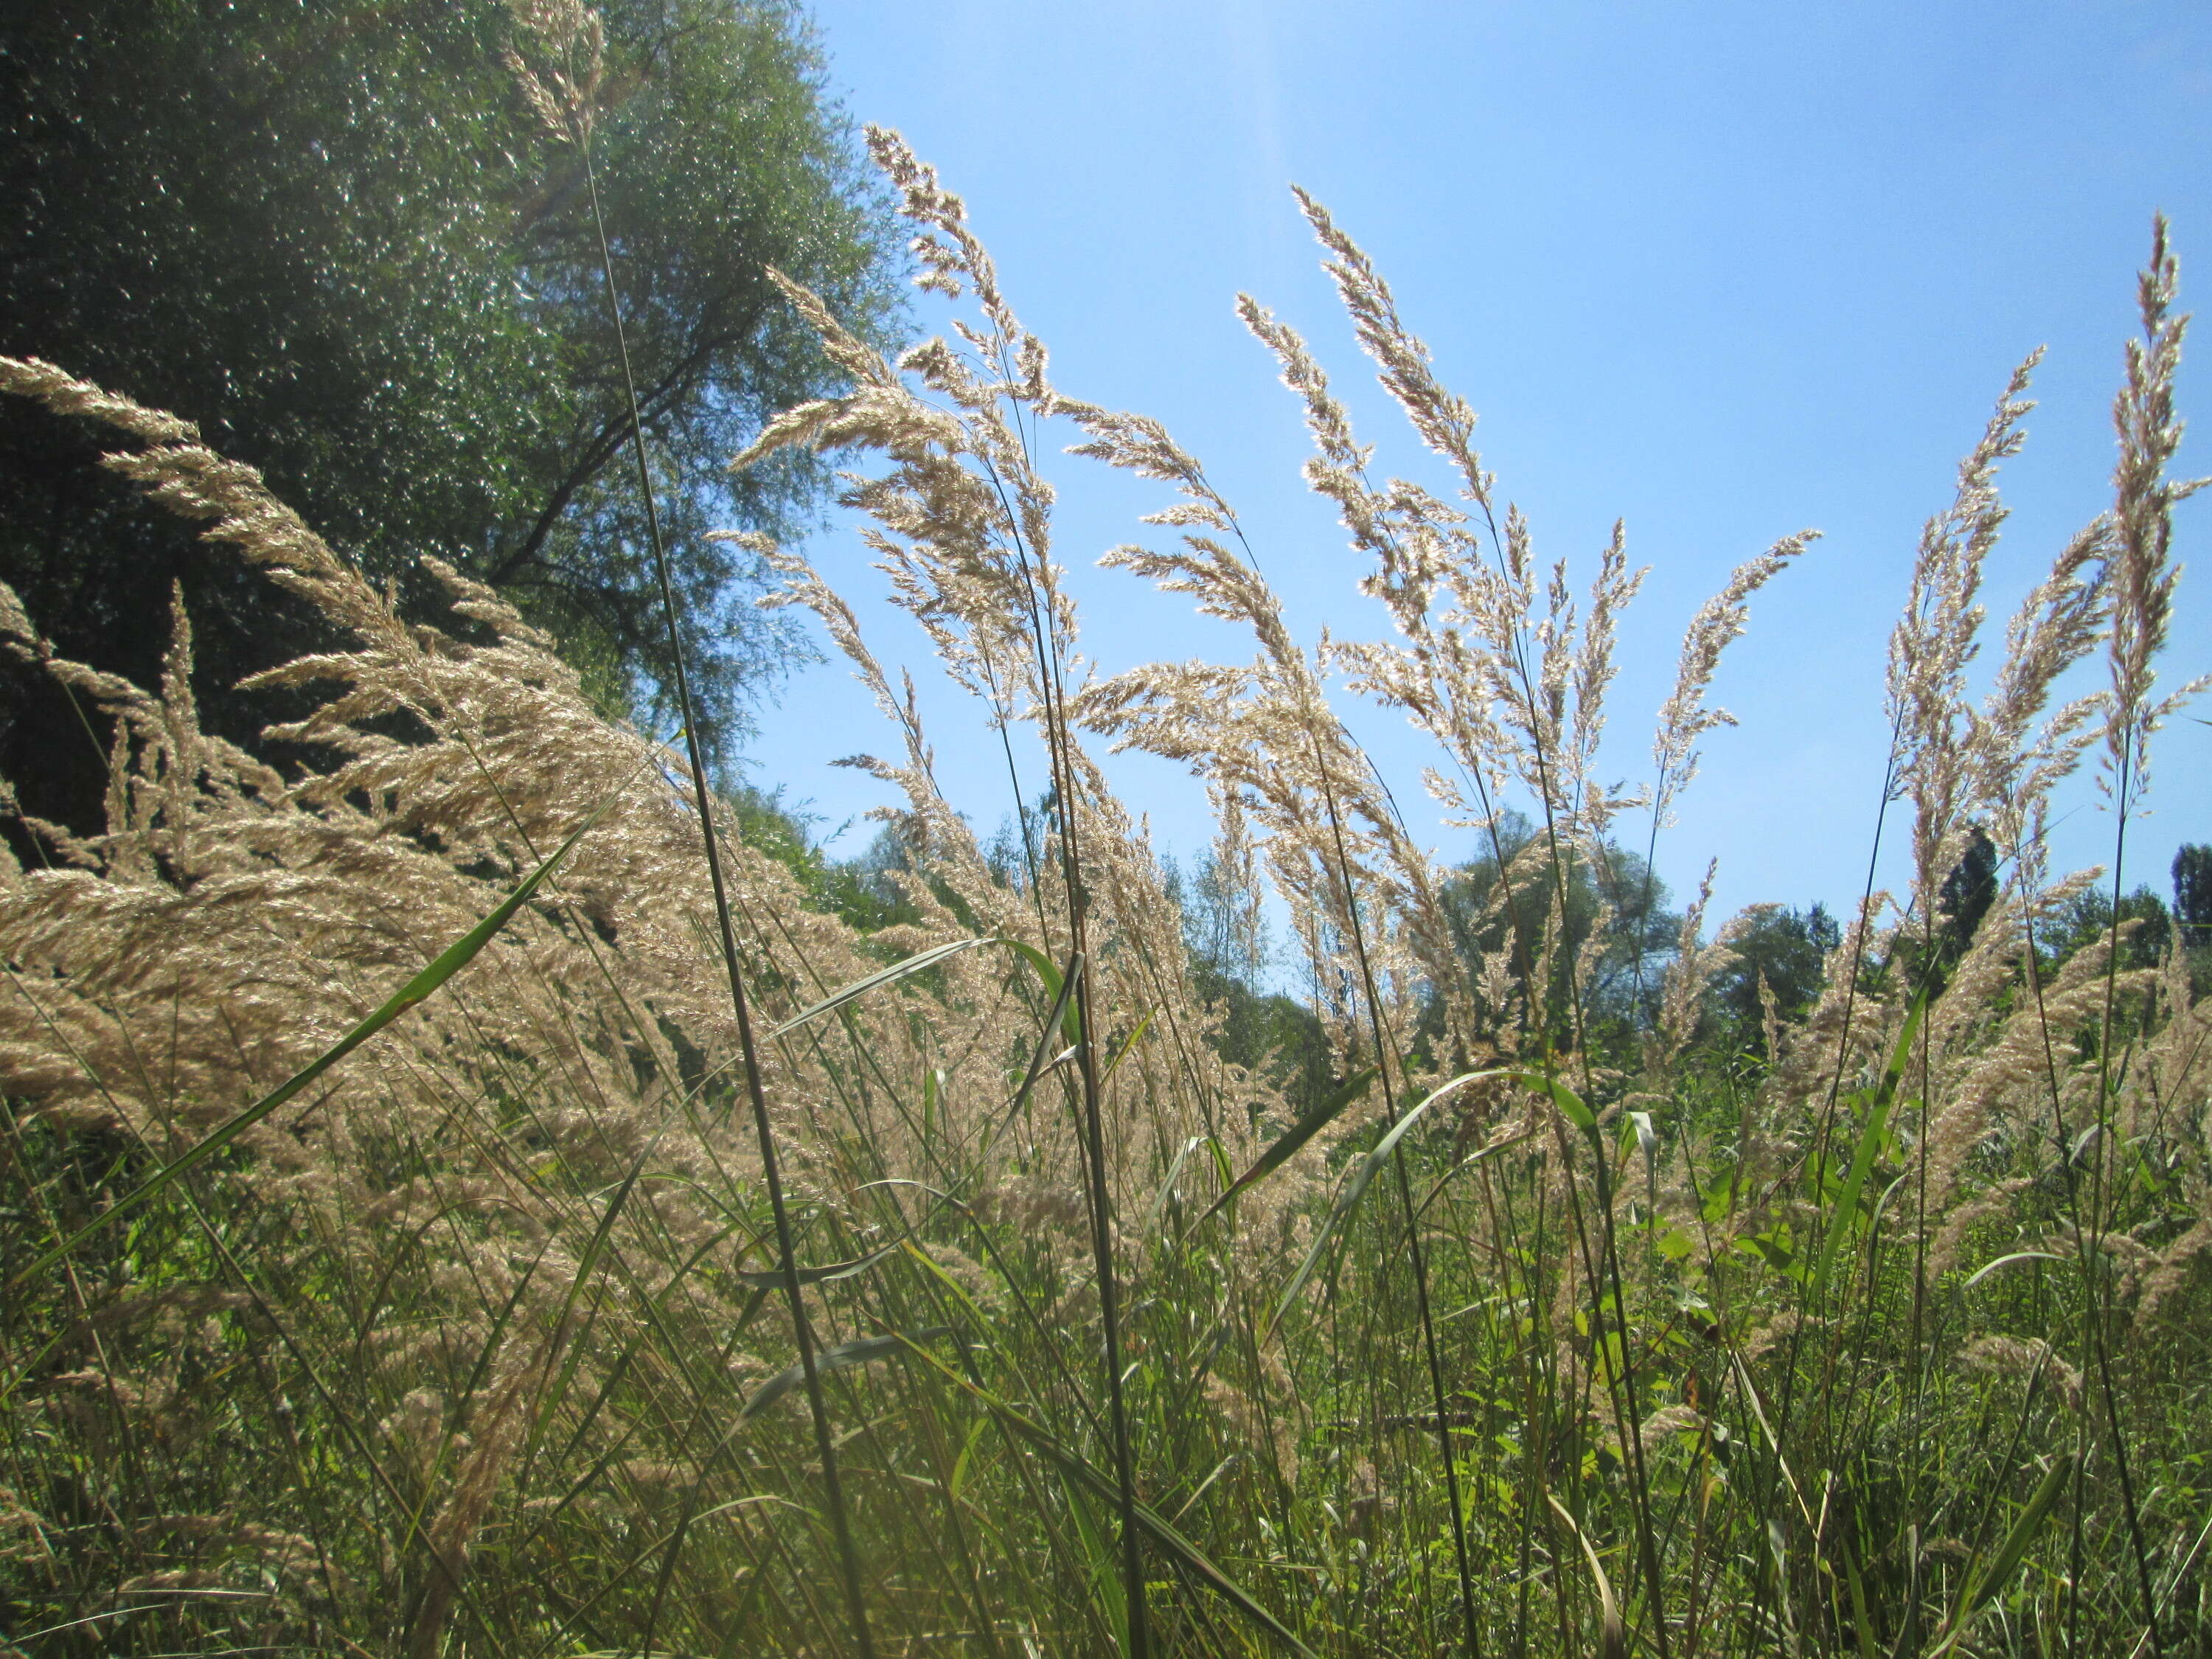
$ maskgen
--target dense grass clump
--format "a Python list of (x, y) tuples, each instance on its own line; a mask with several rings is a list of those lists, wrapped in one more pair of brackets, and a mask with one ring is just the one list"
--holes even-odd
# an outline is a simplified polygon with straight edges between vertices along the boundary
[[(2197, 999), (2186, 938), (2145, 949), (2115, 878), (2050, 872), (2040, 853), (2048, 803), (2100, 770), (2124, 827), (2140, 803), (2170, 604), (2174, 267), (2160, 232), (2120, 398), (2115, 498), (2029, 595), (1984, 699), (1964, 684), (2027, 380), (2016, 376), (1927, 532), (1888, 667), (1890, 834), (1909, 837), (1914, 884), (1817, 926), (1767, 911), (1651, 938), (1653, 843), (1721, 713), (1705, 691), (1753, 593), (1807, 545), (1794, 536), (1742, 567), (1692, 625), (1642, 792), (1595, 773), (1614, 635), (1639, 580), (1617, 538), (1584, 592), (1543, 569), (1375, 270), (1316, 203), (1304, 204), (1363, 343), (1456, 495), (1378, 479), (1304, 343), (1247, 300), (1315, 434), (1310, 482), (1337, 506), (1393, 632), (1312, 648), (1291, 636), (1231, 507), (1159, 426), (1059, 392), (952, 198), (893, 136), (874, 135), (932, 289), (975, 304), (970, 321), (890, 365), (789, 283), (852, 390), (779, 416), (740, 465), (793, 444), (879, 456), (848, 489), (902, 605), (1000, 731), (1029, 813), (990, 844), (939, 793), (914, 699), (877, 665), (854, 612), (794, 553), (763, 548), (876, 693), (900, 747), (875, 767), (905, 801), (870, 872), (831, 869), (763, 802), (714, 802), (688, 754), (599, 718), (574, 672), (495, 594), (435, 564), (450, 620), (412, 625), (261, 486), (178, 422), (32, 361), (0, 363), (4, 389), (119, 434), (110, 465), (321, 613), (348, 645), (259, 677), (319, 698), (281, 738), (327, 762), (289, 777), (198, 727), (182, 610), (164, 684), (142, 690), (66, 661), (0, 590), (0, 645), (69, 690), (110, 759), (107, 830), (89, 838), (18, 815), (1, 881), (0, 1624), (25, 1654), (1066, 1653), (2132, 1655), (2208, 1649), (2212, 1012)], [(1152, 540), (1109, 556), (1252, 634), (1251, 660), (1091, 674), (1054, 552), (1039, 437), (1057, 419), (1085, 455), (1166, 486)], [(1398, 707), (1438, 745), (1431, 787), (1487, 844), (1471, 866), (1435, 864), (1334, 712), (1347, 690)], [(1100, 739), (1185, 760), (1212, 792), (1221, 836), (1196, 880), (1164, 868), (1092, 759)], [(1275, 999), (1249, 980), (1263, 888), (1286, 902), (1311, 998)], [(591, 81), (519, 66), (560, 131)], [(1755, 940), (1793, 989), (1731, 969)], [(2059, 700), (2062, 675), (2102, 659), (2098, 688)]]

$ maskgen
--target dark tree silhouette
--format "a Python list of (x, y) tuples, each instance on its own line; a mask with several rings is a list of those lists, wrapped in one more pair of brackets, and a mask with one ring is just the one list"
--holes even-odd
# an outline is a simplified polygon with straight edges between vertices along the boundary
[(2178, 850), (2172, 868), (2174, 918), (2179, 927), (2182, 944), (2193, 949), (2212, 945), (2212, 845), (2185, 844)]

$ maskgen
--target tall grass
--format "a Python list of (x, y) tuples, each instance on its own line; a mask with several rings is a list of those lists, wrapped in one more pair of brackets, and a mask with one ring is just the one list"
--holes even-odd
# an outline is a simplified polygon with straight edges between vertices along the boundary
[[(1812, 1006), (1747, 1054), (1716, 1049), (1700, 1005), (1734, 934), (1692, 915), (1625, 1034), (1594, 1019), (1598, 951), (1567, 926), (1581, 874), (1660, 832), (1722, 713), (1707, 698), (1718, 656), (1806, 537), (1748, 560), (1692, 625), (1643, 792), (1596, 771), (1615, 637), (1639, 580), (1617, 536), (1585, 590), (1545, 569), (1379, 274), (1316, 203), (1304, 204), (1362, 343), (1455, 495), (1382, 480), (1305, 343), (1246, 300), (1315, 435), (1308, 482), (1338, 508), (1389, 636), (1299, 642), (1231, 506), (1158, 424), (1060, 392), (954, 197), (889, 133), (872, 144), (915, 226), (924, 286), (970, 307), (955, 333), (887, 363), (788, 283), (853, 390), (778, 416), (739, 464), (799, 443), (854, 456), (848, 498), (902, 608), (1006, 740), (1026, 845), (1000, 857), (939, 791), (914, 689), (883, 670), (853, 609), (793, 550), (764, 550), (871, 689), (895, 733), (896, 864), (865, 927), (789, 848), (736, 834), (690, 751), (602, 720), (559, 656), (495, 595), (430, 561), (450, 614), (410, 620), (190, 427), (35, 362), (0, 362), (4, 389), (117, 434), (112, 467), (326, 618), (338, 645), (258, 678), (320, 696), (280, 737), (325, 762), (288, 777), (198, 727), (184, 615), (162, 685), (143, 690), (59, 658), (3, 592), (0, 644), (69, 690), (112, 768), (106, 827), (91, 836), (15, 815), (0, 896), (6, 1205), (0, 1212), (0, 1622), (22, 1653), (1041, 1653), (2130, 1655), (2212, 1649), (2207, 1036), (2184, 952), (2132, 967), (2121, 927), (2062, 960), (2037, 940), (2098, 873), (2053, 874), (2041, 852), (2054, 793), (2109, 780), (2121, 828), (2139, 805), (2172, 587), (2174, 269), (2160, 230), (2120, 398), (2114, 507), (2063, 549), (2012, 621), (1986, 696), (1966, 685), (2029, 371), (2016, 375), (1925, 535), (1887, 668), (1893, 763), (1869, 799), (1910, 843), (1911, 890), (1864, 894)], [(1168, 873), (1097, 763), (1102, 741), (1187, 762), (1222, 814), (1215, 871), (1249, 871), (1285, 903), (1334, 1080), (1231, 1060)], [(1054, 423), (1086, 458), (1164, 485), (1150, 539), (1108, 560), (1251, 632), (1250, 660), (1092, 672), (1052, 538)], [(1422, 849), (1336, 710), (1347, 692), (1399, 708), (1437, 745), (1429, 787), (1492, 854), (1471, 929), (1459, 874)], [(2000, 887), (1972, 927), (1943, 894), (1978, 832), (1999, 854)], [(528, 74), (556, 124), (591, 94), (574, 61)]]

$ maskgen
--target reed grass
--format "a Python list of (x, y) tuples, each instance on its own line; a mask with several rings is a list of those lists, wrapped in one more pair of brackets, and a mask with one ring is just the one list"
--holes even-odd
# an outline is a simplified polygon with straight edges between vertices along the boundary
[[(429, 561), (449, 613), (409, 618), (189, 426), (34, 362), (0, 362), (0, 387), (113, 433), (115, 471), (326, 617), (337, 646), (258, 677), (320, 698), (277, 735), (325, 760), (287, 776), (198, 727), (184, 615), (162, 685), (140, 689), (60, 658), (0, 591), (0, 647), (70, 690), (112, 771), (101, 834), (15, 817), (1, 879), (0, 1622), (22, 1654), (1046, 1653), (2126, 1655), (2212, 1651), (2210, 1026), (2179, 942), (2155, 967), (2128, 967), (2121, 926), (2062, 960), (2039, 941), (2093, 883), (2120, 884), (2151, 731), (2179, 705), (2154, 678), (2172, 610), (2176, 270), (2160, 226), (2119, 399), (2113, 507), (2061, 550), (2014, 618), (1985, 696), (1966, 682), (2033, 364), (2014, 377), (1923, 538), (1886, 678), (1895, 749), (1869, 801), (1911, 847), (1910, 890), (1865, 890), (1813, 1003), (1752, 1054), (1720, 1049), (1699, 1006), (1738, 924), (1689, 922), (1624, 1038), (1588, 1018), (1597, 961), (1566, 929), (1577, 873), (1660, 833), (1711, 732), (1715, 664), (1808, 534), (1747, 560), (1692, 625), (1642, 792), (1596, 771), (1614, 643), (1639, 580), (1617, 535), (1586, 588), (1546, 568), (1379, 273), (1318, 204), (1303, 201), (1363, 347), (1455, 496), (1382, 481), (1306, 343), (1246, 300), (1316, 439), (1307, 480), (1339, 512), (1389, 635), (1299, 642), (1231, 506), (1162, 427), (1060, 392), (956, 197), (890, 133), (870, 142), (915, 228), (922, 285), (964, 307), (956, 331), (887, 363), (787, 283), (852, 389), (778, 416), (739, 465), (790, 444), (846, 453), (848, 499), (903, 611), (1019, 759), (1043, 756), (1048, 804), (1000, 857), (939, 791), (914, 689), (884, 671), (855, 611), (793, 549), (763, 549), (873, 693), (894, 734), (895, 861), (863, 917), (785, 839), (740, 834), (696, 753), (603, 720), (553, 647), (492, 593)], [(1216, 863), (1282, 898), (1335, 1075), (1316, 1091), (1285, 1065), (1233, 1063), (1167, 870), (1098, 767), (1101, 743), (1186, 762), (1220, 810)], [(1250, 660), (1093, 672), (1052, 537), (1054, 422), (1078, 454), (1162, 485), (1148, 539), (1108, 559), (1251, 633)], [(1338, 712), (1348, 695), (1398, 708), (1437, 745), (1429, 787), (1492, 852), (1495, 953), (1468, 952), (1454, 871), (1419, 846)], [(588, 141), (589, 19), (554, 5), (518, 76), (541, 118)], [(2118, 830), (2111, 872), (2051, 873), (2041, 850), (2050, 803), (2097, 780), (2109, 779)], [(1943, 886), (1978, 833), (1999, 855), (2000, 886), (1976, 927), (1952, 927)]]

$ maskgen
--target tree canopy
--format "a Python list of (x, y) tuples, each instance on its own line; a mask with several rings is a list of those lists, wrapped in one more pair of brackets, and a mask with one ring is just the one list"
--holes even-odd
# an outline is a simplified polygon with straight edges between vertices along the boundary
[[(494, 1), (59, 0), (7, 10), (0, 36), (0, 353), (37, 356), (197, 422), (212, 447), (261, 468), (277, 493), (370, 573), (409, 593), (415, 555), (432, 551), (498, 587), (556, 637), (611, 706), (653, 703), (666, 661), (649, 596), (637, 488), (625, 465), (629, 426), (579, 156), (542, 139), (499, 59), (516, 26)], [(596, 141), (600, 189), (661, 501), (714, 739), (725, 745), (788, 644), (744, 599), (750, 556), (703, 537), (716, 526), (789, 531), (805, 520), (823, 478), (803, 461), (732, 477), (723, 466), (769, 410), (830, 389), (834, 372), (768, 280), (771, 264), (823, 293), (842, 316), (885, 336), (896, 322), (895, 239), (799, 11), (776, 0), (606, 0), (607, 72)], [(247, 738), (276, 711), (227, 696), (238, 677), (313, 643), (313, 625), (96, 466), (100, 437), (22, 405), (0, 410), (0, 573), (64, 652), (147, 684), (158, 672), (173, 582), (192, 609), (210, 724)], [(46, 810), (97, 804), (98, 753), (27, 685), (0, 701), (0, 761), (55, 795)]]
[[(1486, 1010), (1491, 1017), (1510, 1024), (1528, 1005), (1528, 967), (1547, 958), (1549, 983), (1540, 988), (1534, 1004), (1553, 1012), (1552, 1041), (1562, 1047), (1617, 1039), (1650, 1017), (1648, 1003), (1678, 939), (1680, 917), (1668, 910), (1669, 891), (1638, 854), (1608, 841), (1586, 854), (1571, 848), (1560, 861), (1563, 880), (1553, 874), (1547, 836), (1524, 816), (1504, 813), (1481, 852), (1462, 866), (1443, 896), (1458, 951), (1475, 981), (1483, 960), (1507, 954), (1513, 1006)], [(1577, 1034), (1572, 980), (1579, 961), (1591, 972), (1582, 995)], [(1547, 954), (1542, 943), (1556, 909), (1560, 927)], [(1500, 880), (1499, 852), (1511, 880)]]
[(1729, 940), (1729, 958), (1711, 981), (1705, 1036), (1729, 1054), (1747, 1052), (1766, 1057), (1765, 1011), (1760, 987), (1773, 999), (1776, 1017), (1784, 1023), (1801, 1017), (1820, 991), (1827, 957), (1840, 942), (1841, 928), (1822, 902), (1815, 902), (1803, 911), (1774, 903), (1753, 908)]
[(2179, 926), (2184, 944), (2193, 949), (2212, 945), (2212, 847), (2198, 844), (2185, 844), (2179, 848), (2172, 866), (2175, 921)]

